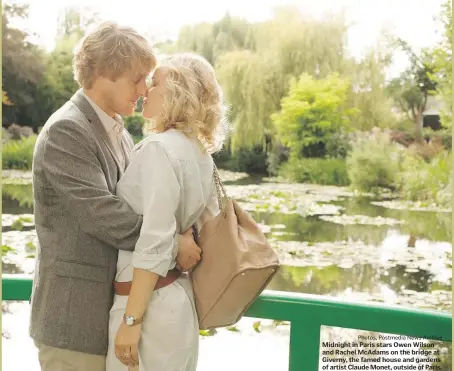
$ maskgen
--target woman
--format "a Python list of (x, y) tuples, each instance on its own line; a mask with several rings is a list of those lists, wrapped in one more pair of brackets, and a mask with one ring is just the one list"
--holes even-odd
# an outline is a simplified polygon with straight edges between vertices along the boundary
[(194, 371), (197, 365), (199, 330), (190, 278), (188, 274), (180, 274), (175, 270), (177, 250), (173, 248), (173, 238), (194, 224), (199, 231), (204, 221), (213, 217), (219, 212), (213, 176), (213, 161), (211, 155), (222, 144), (223, 136), (224, 111), (222, 93), (211, 65), (200, 56), (185, 53), (166, 57), (154, 72), (151, 86), (143, 105), (143, 115), (152, 124), (153, 132), (134, 149), (131, 163), (117, 186), (117, 195), (130, 204), (136, 213), (143, 215), (143, 226), (134, 252), (119, 252), (114, 303), (110, 313), (109, 348), (107, 359), (107, 371), (122, 371), (139, 365), (139, 371)]

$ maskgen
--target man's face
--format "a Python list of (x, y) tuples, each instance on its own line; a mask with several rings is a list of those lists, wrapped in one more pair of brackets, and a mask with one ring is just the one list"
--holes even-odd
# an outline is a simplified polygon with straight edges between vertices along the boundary
[(132, 71), (123, 74), (114, 81), (103, 77), (102, 86), (103, 94), (105, 98), (105, 102), (110, 114), (113, 112), (122, 116), (129, 116), (133, 114), (136, 105), (139, 98), (147, 94), (147, 89), (146, 78), (149, 73), (148, 71), (138, 71), (132, 72)]

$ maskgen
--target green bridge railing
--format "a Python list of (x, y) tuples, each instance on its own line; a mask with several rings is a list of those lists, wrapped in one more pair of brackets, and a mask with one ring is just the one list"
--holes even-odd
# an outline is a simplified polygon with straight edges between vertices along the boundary
[[(393, 307), (379, 304), (351, 303), (329, 297), (314, 295), (272, 291), (265, 290), (247, 312), (245, 316), (257, 318), (290, 321), (289, 371), (319, 371), (320, 334), (321, 326), (329, 326), (370, 331), (430, 339), (435, 337), (439, 340), (452, 343), (452, 315), (435, 311)], [(31, 293), (32, 277), (19, 275), (2, 275), (2, 300), (29, 300)]]

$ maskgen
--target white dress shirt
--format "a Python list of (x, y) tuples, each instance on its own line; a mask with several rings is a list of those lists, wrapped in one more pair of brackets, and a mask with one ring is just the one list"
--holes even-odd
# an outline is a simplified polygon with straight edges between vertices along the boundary
[(118, 159), (123, 170), (125, 169), (126, 163), (124, 151), (122, 143), (122, 139), (124, 127), (123, 121), (117, 113), (114, 118), (110, 116), (97, 105), (93, 100), (89, 98), (87, 94), (82, 90), (84, 96), (93, 108), (100, 119), (114, 147), (115, 153)]

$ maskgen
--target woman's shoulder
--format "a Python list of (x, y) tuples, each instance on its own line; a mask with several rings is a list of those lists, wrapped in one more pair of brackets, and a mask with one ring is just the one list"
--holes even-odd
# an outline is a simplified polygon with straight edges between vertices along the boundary
[(202, 159), (210, 156), (204, 155), (201, 147), (197, 145), (195, 140), (187, 136), (180, 131), (172, 129), (162, 133), (151, 134), (145, 138), (135, 146), (133, 152), (137, 153), (148, 147), (153, 147), (157, 146), (162, 148), (171, 157), (175, 160), (184, 161), (184, 162), (191, 161), (199, 162)]
[(168, 139), (168, 135), (163, 135), (167, 133), (159, 133), (157, 134), (151, 134), (147, 136), (135, 145), (132, 151), (133, 155), (134, 156), (144, 151), (152, 151), (158, 149), (156, 148), (161, 148), (167, 152), (172, 152), (172, 148), (175, 147), (173, 141)]
[(169, 130), (162, 133), (155, 133), (147, 135), (147, 136), (134, 146), (133, 151), (138, 151), (148, 146), (152, 146), (157, 144), (161, 144), (164, 148), (168, 149), (177, 148), (181, 143), (185, 141), (184, 134), (173, 130)]

